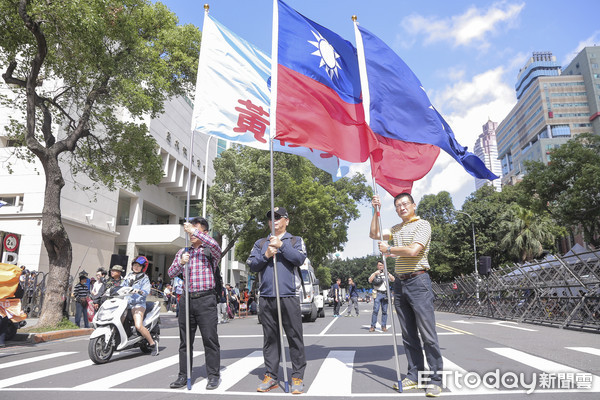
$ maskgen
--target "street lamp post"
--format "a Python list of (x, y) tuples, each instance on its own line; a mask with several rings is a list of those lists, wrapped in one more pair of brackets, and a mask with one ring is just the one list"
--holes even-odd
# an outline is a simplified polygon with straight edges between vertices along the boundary
[(468, 213), (456, 210), (455, 211), (455, 212), (466, 215), (467, 216), (471, 219), (472, 227), (473, 246), (474, 250), (474, 269), (476, 280), (476, 296), (478, 304), (480, 304), (479, 289), (479, 275), (477, 265), (477, 254), (476, 245), (475, 232), (474, 221), (472, 217)]

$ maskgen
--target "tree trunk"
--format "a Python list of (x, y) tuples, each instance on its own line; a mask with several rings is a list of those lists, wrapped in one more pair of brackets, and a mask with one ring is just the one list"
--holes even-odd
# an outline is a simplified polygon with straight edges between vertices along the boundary
[(67, 290), (70, 269), (72, 261), (72, 247), (67, 233), (62, 222), (60, 203), (62, 189), (65, 184), (56, 154), (46, 150), (47, 157), (42, 162), (45, 171), (46, 179), (44, 206), (42, 214), (42, 238), (49, 257), (49, 273), (47, 278), (43, 304), (39, 321), (37, 327), (57, 325), (62, 319), (63, 299), (64, 294), (70, 295)]

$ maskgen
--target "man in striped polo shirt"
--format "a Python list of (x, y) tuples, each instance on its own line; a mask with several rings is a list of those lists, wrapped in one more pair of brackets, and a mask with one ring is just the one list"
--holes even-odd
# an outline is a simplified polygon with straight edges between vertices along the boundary
[[(443, 363), (437, 336), (433, 302), (434, 298), (430, 277), (427, 272), (430, 268), (427, 257), (430, 246), (431, 234), (430, 223), (416, 216), (416, 205), (412, 196), (408, 193), (401, 193), (394, 198), (395, 210), (403, 222), (392, 227), (389, 233), (383, 233), (383, 241), (378, 242), (379, 250), (385, 255), (395, 257), (394, 305), (401, 324), (403, 342), (408, 363), (407, 377), (402, 381), (402, 390), (416, 389), (420, 371), (425, 371), (423, 352), (424, 349), (429, 369), (432, 373), (429, 377), (432, 384), (427, 387), (426, 397), (438, 397), (441, 392)], [(370, 238), (381, 239), (378, 213), (374, 213), (370, 229)], [(373, 207), (378, 211), (381, 204), (379, 196), (375, 195), (372, 200)], [(392, 239), (392, 246), (388, 243)], [(418, 334), (423, 340), (422, 344)]]

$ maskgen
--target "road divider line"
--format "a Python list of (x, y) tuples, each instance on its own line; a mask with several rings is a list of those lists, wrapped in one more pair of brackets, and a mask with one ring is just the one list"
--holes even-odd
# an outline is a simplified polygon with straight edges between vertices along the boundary
[(456, 328), (439, 323), (436, 323), (437, 326), (443, 329), (444, 329), (448, 330), (452, 332), (470, 335), (473, 335), (473, 333)]

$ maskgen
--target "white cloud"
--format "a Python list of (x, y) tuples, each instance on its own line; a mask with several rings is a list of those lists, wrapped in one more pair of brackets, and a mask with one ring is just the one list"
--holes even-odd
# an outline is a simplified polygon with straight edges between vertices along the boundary
[(563, 66), (567, 66), (574, 58), (584, 47), (593, 46), (597, 45), (600, 41), (600, 31), (596, 31), (589, 37), (579, 42), (577, 46), (569, 53), (566, 55), (561, 64)]
[(488, 10), (480, 9), (474, 6), (470, 8), (463, 14), (447, 18), (427, 17), (416, 14), (411, 15), (403, 19), (401, 23), (408, 35), (398, 39), (406, 46), (414, 42), (414, 37), (418, 35), (424, 35), (426, 44), (443, 41), (450, 41), (455, 47), (475, 45), (481, 49), (489, 48), (488, 36), (496, 32), (502, 23), (510, 29), (525, 5), (524, 3), (516, 4), (509, 4), (502, 2), (493, 4)]

